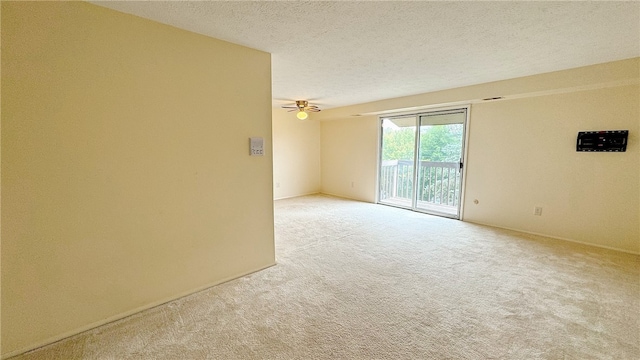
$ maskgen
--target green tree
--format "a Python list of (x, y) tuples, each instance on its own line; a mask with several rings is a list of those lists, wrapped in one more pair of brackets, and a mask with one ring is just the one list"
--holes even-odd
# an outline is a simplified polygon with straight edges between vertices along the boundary
[(420, 160), (426, 161), (443, 162), (458, 162), (461, 155), (462, 143), (462, 124), (452, 124), (448, 125), (421, 126)]
[(383, 149), (382, 160), (413, 160), (415, 135), (415, 127), (403, 127), (398, 129), (384, 128), (383, 145)]
[[(462, 124), (454, 124), (450, 125), (421, 126), (420, 153), (420, 160), (426, 161), (443, 162), (458, 162), (461, 154), (462, 138)], [(389, 128), (385, 128), (383, 135), (383, 149), (382, 160), (413, 160), (414, 156), (415, 127), (402, 127), (397, 129)]]

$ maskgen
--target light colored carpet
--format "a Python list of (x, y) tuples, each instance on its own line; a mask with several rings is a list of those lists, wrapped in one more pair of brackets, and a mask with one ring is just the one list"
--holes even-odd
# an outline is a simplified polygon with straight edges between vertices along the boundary
[(209, 289), (15, 358), (20, 360), (51, 359), (640, 359), (640, 257), (556, 240), (420, 214), (383, 206), (318, 195), (276, 201), (276, 224), (277, 266)]

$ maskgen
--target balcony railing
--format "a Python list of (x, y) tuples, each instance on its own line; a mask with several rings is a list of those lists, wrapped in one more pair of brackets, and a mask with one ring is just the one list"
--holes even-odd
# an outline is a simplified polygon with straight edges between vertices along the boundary
[[(459, 203), (460, 178), (459, 163), (455, 162), (440, 162), (420, 161), (417, 188), (417, 196), (418, 204), (423, 203), (457, 208)], [(380, 186), (380, 200), (391, 202), (399, 200), (410, 204), (414, 186), (413, 161), (407, 160), (386, 160), (381, 163)]]

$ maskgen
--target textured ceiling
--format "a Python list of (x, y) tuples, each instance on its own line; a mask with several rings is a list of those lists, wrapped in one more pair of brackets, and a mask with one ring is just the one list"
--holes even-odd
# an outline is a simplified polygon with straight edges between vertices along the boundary
[(93, 3), (227, 41), (272, 53), (273, 98), (276, 105), (285, 100), (308, 99), (324, 108), (354, 104), (536, 74), (640, 56), (640, 2), (368, 2), (196, 2), (188, 1), (158, 2), (154, 1), (128, 2), (106, 1)]

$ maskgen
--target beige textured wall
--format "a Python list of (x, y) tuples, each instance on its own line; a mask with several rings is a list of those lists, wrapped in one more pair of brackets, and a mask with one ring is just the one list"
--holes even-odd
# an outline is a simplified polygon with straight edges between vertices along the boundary
[(378, 146), (378, 120), (376, 116), (348, 118), (332, 121), (323, 121), (321, 127), (321, 155), (322, 193), (364, 201), (374, 202), (376, 197), (376, 190)]
[[(270, 55), (81, 2), (2, 2), (2, 350), (4, 355), (27, 349), (141, 309), (274, 264), (271, 132)], [(248, 137), (263, 136), (267, 145), (266, 157), (250, 157)]]
[(306, 120), (300, 120), (296, 118), (295, 113), (290, 113), (282, 109), (273, 109), (272, 115), (273, 121), (273, 164), (274, 186), (274, 199), (279, 199), (317, 193), (320, 192), (320, 122), (313, 120), (314, 113)]
[[(1, 220), (0, 223), (0, 357), (2, 353), (2, 315), (1, 317), (2, 311), (1, 312), (2, 306), (2, 286), (1, 273), (2, 265), (1, 258), (2, 250), (1, 252), (2, 247), (2, 243), (1, 238), (2, 231)], [(1, 185), (2, 181), (1, 180), (2, 176), (1, 165), (0, 168), (0, 215), (2, 212), (2, 199), (1, 201), (2, 196)], [(0, 30), (2, 27), (2, 6), (0, 6)], [(2, 140), (1, 129), (0, 132), (0, 159), (2, 159), (1, 152), (1, 148)], [(2, 91), (0, 91), (0, 115), (2, 112), (2, 99), (1, 95)], [(2, 57), (1, 55), (2, 51), (2, 46), (0, 46), (0, 60)], [(0, 80), (2, 74), (0, 65)], [(1, 115), (0, 118), (0, 129), (2, 128), (1, 123)]]
[[(327, 110), (322, 112), (322, 191), (344, 197), (374, 202), (378, 137), (376, 116), (351, 117), (347, 115), (420, 107), (471, 103), (464, 220), (520, 230), (638, 253), (640, 249), (639, 173), (636, 169), (640, 167), (639, 128), (640, 94), (638, 90), (640, 58), (444, 91)], [(630, 143), (626, 153), (606, 154), (576, 153), (575, 146), (577, 132), (583, 130), (609, 130), (630, 129)], [(481, 98), (506, 95), (506, 100), (482, 103)], [(535, 206), (543, 206), (543, 215), (539, 217), (532, 214)], [(355, 180), (356, 187), (351, 188), (350, 183)], [(480, 200), (478, 205), (473, 204), (474, 199)]]
[[(639, 179), (636, 169), (640, 166), (638, 85), (520, 99), (475, 104), (472, 109), (464, 218), (468, 221), (550, 235), (640, 253), (640, 234), (638, 230), (639, 201)], [(576, 134), (584, 130), (624, 130), (630, 130), (629, 145), (625, 153), (588, 153), (575, 151)], [(542, 216), (533, 216), (534, 206), (543, 206)], [(480, 200), (477, 205), (473, 203), (474, 198)]]

